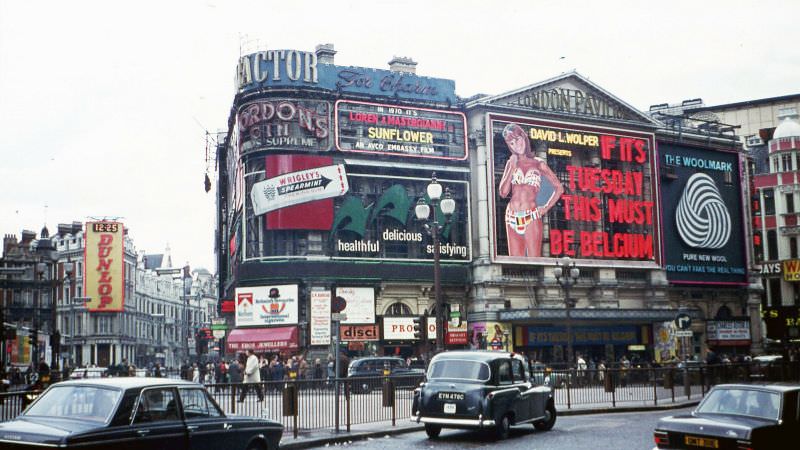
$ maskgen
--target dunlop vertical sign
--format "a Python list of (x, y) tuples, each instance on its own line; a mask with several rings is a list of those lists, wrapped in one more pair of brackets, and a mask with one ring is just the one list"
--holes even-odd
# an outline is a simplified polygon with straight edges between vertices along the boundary
[(124, 228), (122, 223), (102, 221), (103, 222), (88, 222), (86, 228), (84, 291), (90, 299), (86, 304), (87, 310), (94, 312), (116, 312), (123, 311), (124, 303)]

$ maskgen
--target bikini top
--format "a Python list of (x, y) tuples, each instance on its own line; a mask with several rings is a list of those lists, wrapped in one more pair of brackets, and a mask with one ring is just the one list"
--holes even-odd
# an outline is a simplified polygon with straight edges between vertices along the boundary
[(525, 173), (519, 168), (515, 170), (512, 179), (512, 184), (522, 184), (529, 185), (535, 187), (541, 187), (541, 175), (538, 169), (530, 169)]

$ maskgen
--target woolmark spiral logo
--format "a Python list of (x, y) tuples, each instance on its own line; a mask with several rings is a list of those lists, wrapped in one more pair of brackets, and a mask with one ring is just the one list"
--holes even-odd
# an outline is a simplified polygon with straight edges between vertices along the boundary
[(679, 235), (687, 245), (696, 248), (718, 249), (726, 245), (730, 238), (731, 232), (731, 222), (730, 215), (712, 178), (703, 173), (696, 173), (689, 178), (684, 188), (683, 193), (678, 205), (676, 215), (676, 222)]

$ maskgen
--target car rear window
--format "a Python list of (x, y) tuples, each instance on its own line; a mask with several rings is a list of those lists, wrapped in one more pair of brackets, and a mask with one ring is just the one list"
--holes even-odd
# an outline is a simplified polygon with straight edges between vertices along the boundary
[(712, 391), (700, 405), (696, 412), (704, 413), (727, 414), (758, 417), (773, 420), (778, 420), (781, 403), (781, 398), (779, 394), (775, 392), (770, 392), (748, 389), (717, 389)]
[(431, 380), (436, 379), (453, 379), (485, 382), (489, 380), (490, 376), (490, 370), (488, 365), (482, 362), (465, 360), (441, 360), (432, 363), (428, 371), (427, 377)]

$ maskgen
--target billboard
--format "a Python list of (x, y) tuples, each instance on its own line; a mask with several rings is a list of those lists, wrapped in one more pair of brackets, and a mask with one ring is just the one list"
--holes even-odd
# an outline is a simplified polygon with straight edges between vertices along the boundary
[(673, 283), (686, 284), (747, 284), (746, 237), (743, 216), (741, 171), (738, 153), (673, 144), (659, 143), (658, 151), (662, 174), (660, 178), (665, 266), (668, 280)]
[(124, 225), (119, 222), (102, 221), (98, 222), (86, 222), (86, 242), (84, 260), (84, 293), (89, 299), (85, 305), (89, 312), (118, 312), (124, 310)]
[(328, 290), (315, 290), (311, 290), (310, 301), (310, 345), (329, 345), (331, 341), (331, 292)]
[(459, 100), (455, 94), (455, 82), (452, 80), (419, 76), (415, 74), (388, 70), (319, 63), (315, 52), (311, 52), (288, 50), (265, 50), (240, 57), (236, 72), (236, 87), (239, 94), (275, 89), (315, 88), (331, 91), (337, 94), (345, 93), (387, 97), (395, 99), (424, 101), (457, 104)]
[(332, 144), (330, 127), (331, 121), (330, 103), (317, 100), (282, 98), (284, 99), (269, 98), (246, 103), (239, 107), (236, 118), (238, 152), (243, 155), (251, 151), (277, 149), (282, 150), (325, 151), (330, 149)]
[[(434, 258), (434, 247), (432, 239), (425, 231), (422, 224), (415, 218), (414, 207), (419, 198), (427, 200), (425, 189), (431, 179), (420, 178), (361, 175), (349, 173), (351, 193), (335, 199), (336, 210), (330, 235), (330, 256), (335, 258), (397, 260), (409, 261), (414, 260), (429, 261)], [(450, 222), (446, 224), (441, 209), (437, 207), (435, 213), (440, 224), (445, 224), (440, 233), (440, 258), (444, 261), (460, 261), (467, 262), (471, 260), (471, 244), (469, 222), (469, 185), (465, 182), (438, 178), (439, 182), (447, 189), (456, 201), (456, 210)]]
[(255, 215), (259, 215), (291, 206), (343, 195), (348, 191), (347, 175), (343, 164), (336, 164), (286, 173), (255, 183), (250, 193)]
[[(383, 316), (383, 339), (392, 341), (401, 340), (414, 340), (414, 317), (393, 317)], [(420, 330), (420, 334), (422, 334), (422, 330)]]
[(235, 323), (236, 327), (245, 326), (285, 325), (298, 323), (298, 285), (275, 285), (271, 286), (237, 287), (235, 291)]
[(653, 178), (653, 159), (654, 137), (649, 133), (488, 114), (487, 123), (491, 168), (488, 182), (492, 186), (493, 260), (520, 263), (542, 263), (566, 256), (581, 260), (583, 264), (602, 266), (608, 264), (655, 268), (659, 260), (657, 232), (658, 209)]
[(346, 303), (345, 308), (340, 312), (346, 315), (347, 319), (341, 322), (343, 324), (375, 324), (375, 308), (374, 287), (336, 287), (336, 296), (342, 298)]
[(450, 111), (421, 108), (402, 107), (394, 105), (341, 100), (336, 102), (335, 117), (336, 145), (339, 151), (440, 159), (463, 160), (468, 158), (466, 135), (466, 120), (463, 113)]

